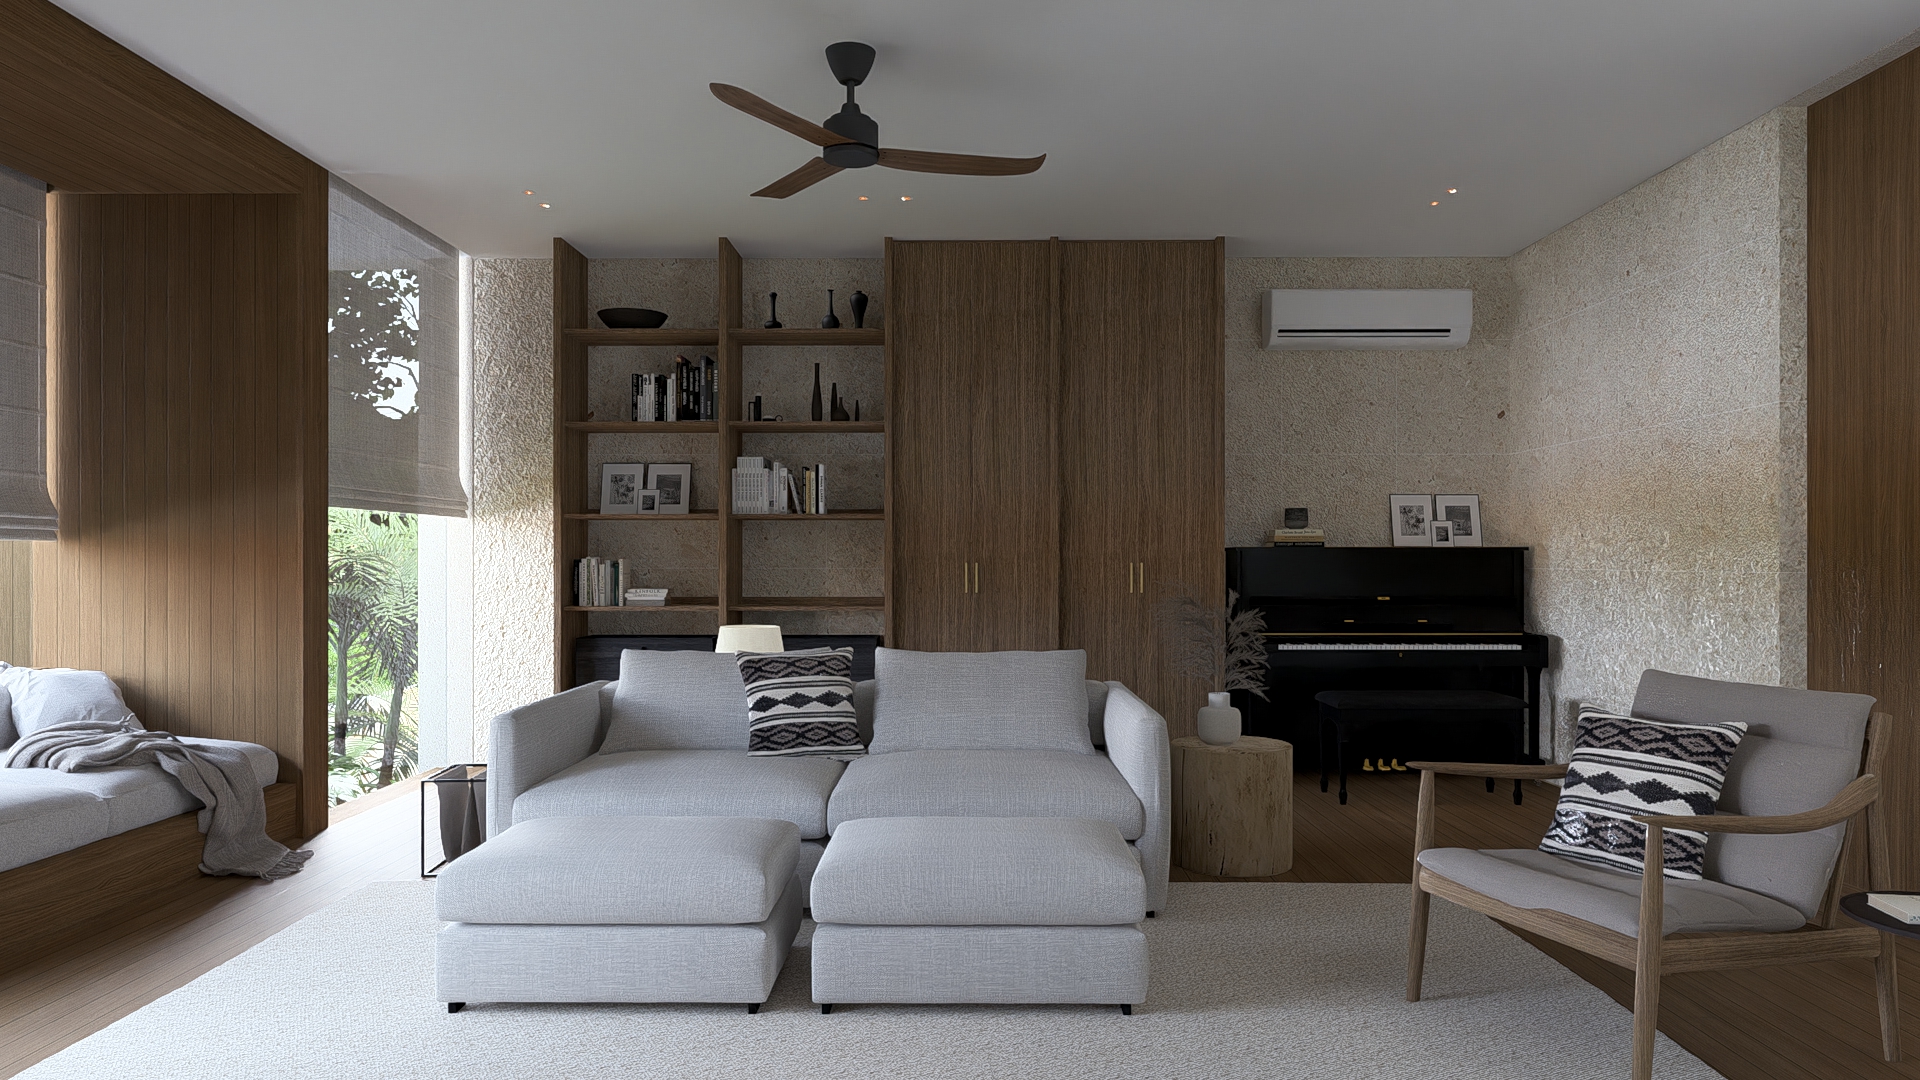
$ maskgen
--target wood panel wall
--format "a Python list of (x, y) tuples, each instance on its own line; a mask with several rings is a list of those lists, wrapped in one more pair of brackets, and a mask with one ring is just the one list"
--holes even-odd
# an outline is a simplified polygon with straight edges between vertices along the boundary
[(28, 667), (32, 662), (31, 630), (32, 574), (32, 543), (27, 541), (0, 541), (0, 661)]
[(1911, 53), (1813, 105), (1809, 110), (1808, 533), (1809, 676), (1811, 687), (1873, 694), (1895, 719), (1883, 799), (1891, 842), (1891, 868), (1899, 888), (1920, 888), (1920, 640), (1915, 624), (1920, 606), (1920, 53)]

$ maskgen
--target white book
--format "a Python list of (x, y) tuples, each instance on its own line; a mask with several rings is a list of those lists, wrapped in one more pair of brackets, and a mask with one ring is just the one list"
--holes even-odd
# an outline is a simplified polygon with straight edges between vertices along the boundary
[(1905, 894), (1881, 893), (1869, 893), (1867, 898), (1869, 906), (1904, 923), (1911, 924), (1920, 924), (1920, 896)]
[(815, 468), (816, 472), (816, 490), (817, 494), (815, 512), (823, 514), (828, 512), (827, 507), (828, 503), (824, 464), (817, 464)]

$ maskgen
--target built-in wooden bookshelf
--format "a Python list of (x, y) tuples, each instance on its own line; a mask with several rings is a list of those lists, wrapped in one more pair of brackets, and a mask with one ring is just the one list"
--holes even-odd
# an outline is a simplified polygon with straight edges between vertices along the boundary
[[(726, 238), (718, 240), (718, 327), (707, 328), (609, 329), (598, 327), (588, 299), (588, 260), (562, 238), (554, 239), (554, 468), (555, 530), (554, 593), (556, 614), (555, 689), (571, 686), (574, 640), (587, 633), (589, 614), (619, 613), (642, 621), (655, 612), (712, 612), (716, 626), (771, 612), (880, 612), (884, 623), (889, 607), (885, 596), (742, 596), (742, 523), (751, 522), (887, 521), (887, 506), (815, 514), (733, 514), (730, 477), (744, 436), (760, 434), (887, 434), (886, 421), (747, 421), (743, 419), (742, 348), (749, 346), (869, 346), (879, 348), (884, 381), (889, 333), (883, 328), (743, 328), (742, 257)], [(716, 550), (717, 596), (670, 596), (665, 607), (583, 607), (574, 603), (573, 568), (575, 561), (590, 554), (590, 526), (623, 528), (669, 522), (712, 522), (719, 535)], [(608, 515), (592, 511), (598, 481), (588, 475), (590, 438), (597, 435), (714, 435), (711, 467), (720, 490), (717, 509), (661, 515)], [(589, 348), (638, 346), (714, 349), (717, 375), (716, 421), (640, 422), (589, 418)], [(885, 476), (888, 440), (880, 440), (884, 493), (892, 489)]]

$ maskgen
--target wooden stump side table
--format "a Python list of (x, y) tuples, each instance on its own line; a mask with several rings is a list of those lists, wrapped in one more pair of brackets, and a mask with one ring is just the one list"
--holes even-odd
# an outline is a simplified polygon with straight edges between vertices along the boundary
[(1189, 871), (1222, 877), (1260, 877), (1286, 873), (1293, 863), (1292, 813), (1293, 745), (1281, 740), (1244, 736), (1231, 745), (1213, 746), (1191, 736), (1173, 740), (1171, 746), (1173, 813), (1173, 862)]

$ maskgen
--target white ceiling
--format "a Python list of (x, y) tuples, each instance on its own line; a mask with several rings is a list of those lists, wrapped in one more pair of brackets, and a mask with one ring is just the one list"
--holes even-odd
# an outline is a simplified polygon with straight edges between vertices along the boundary
[[(1920, 27), (1920, 0), (714, 0), (674, 3), (640, 0), (329, 0), (301, 3), (238, 0), (59, 0), (67, 9), (443, 237), (475, 255), (545, 256), (559, 234), (592, 255), (712, 256), (714, 236), (727, 235), (750, 257), (878, 255), (880, 238), (1229, 237), (1232, 255), (1507, 255)], [(747, 197), (818, 151), (713, 99), (708, 82), (734, 82), (811, 119), (825, 119), (842, 100), (820, 50), (843, 38), (873, 43), (880, 56), (860, 98), (887, 146), (1049, 158), (1036, 175), (998, 178), (937, 177), (876, 168), (843, 173), (783, 202)]]

